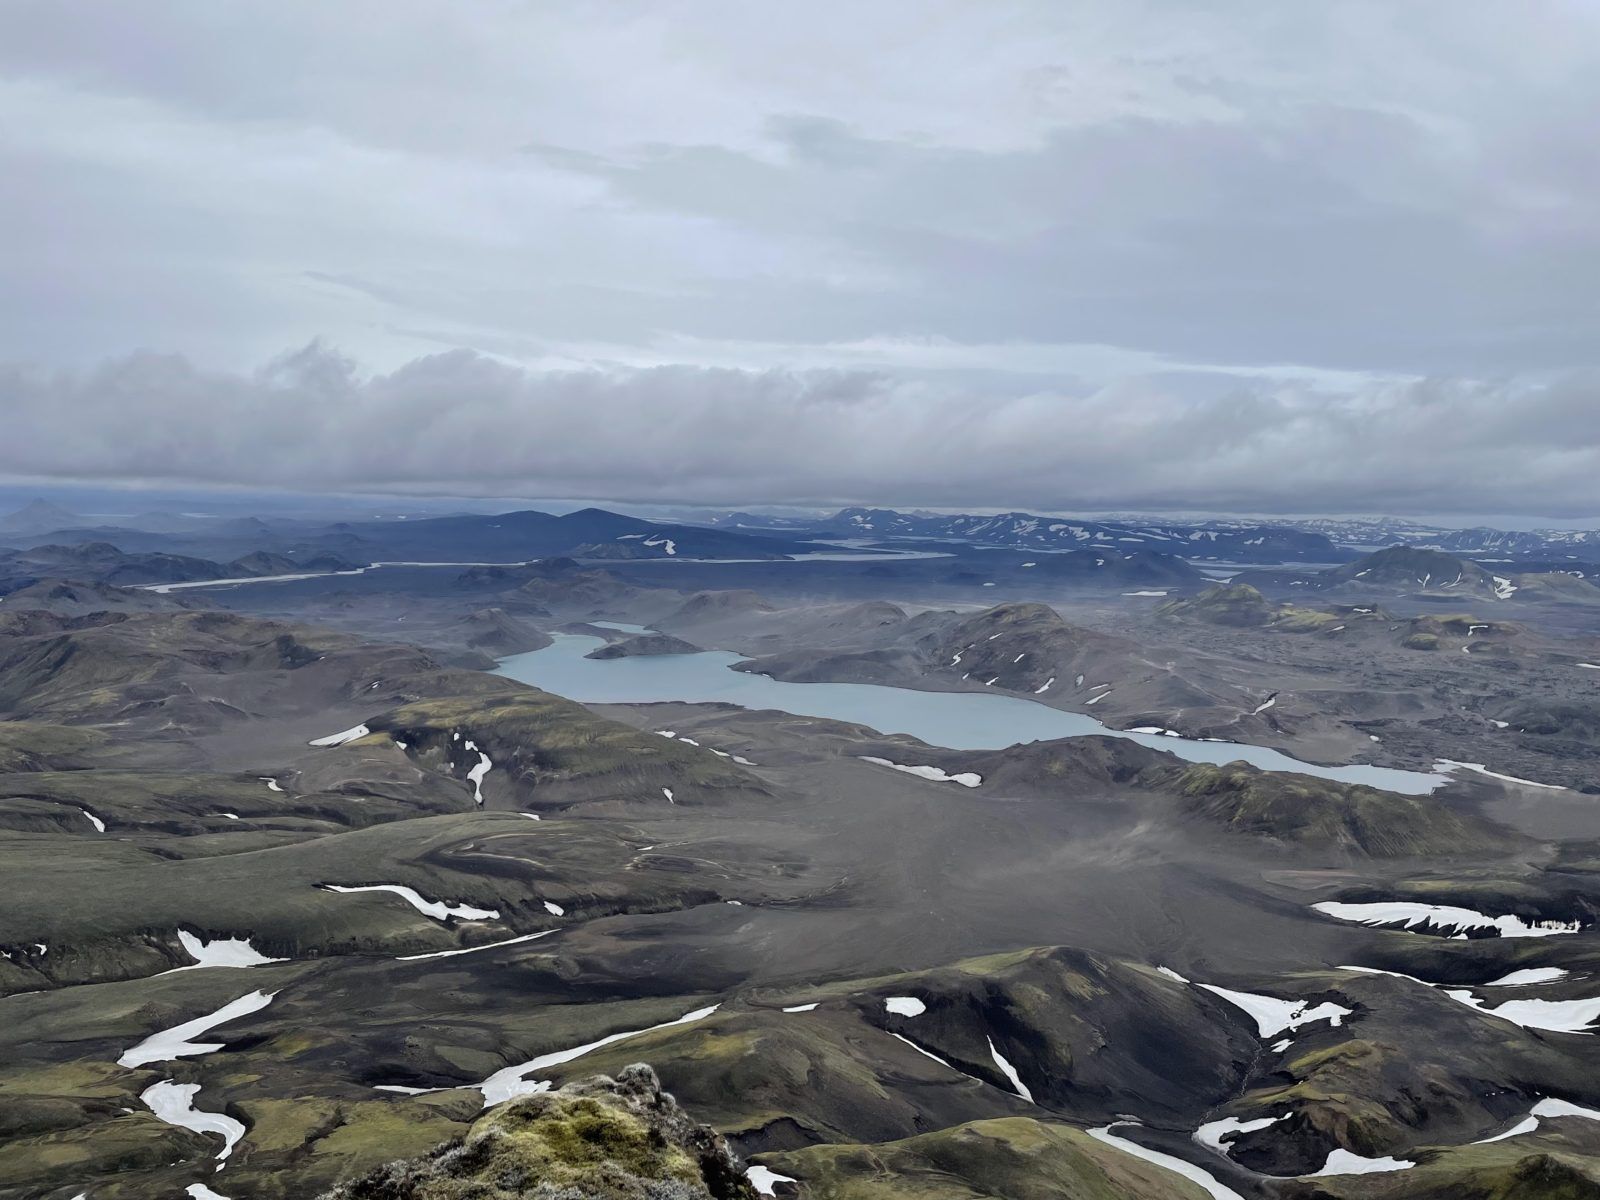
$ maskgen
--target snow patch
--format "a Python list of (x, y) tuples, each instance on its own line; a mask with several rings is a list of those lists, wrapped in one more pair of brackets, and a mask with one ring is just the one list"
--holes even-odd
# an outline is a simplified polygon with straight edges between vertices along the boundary
[(216, 1011), (153, 1034), (123, 1053), (117, 1060), (119, 1067), (132, 1068), (152, 1063), (211, 1053), (223, 1048), (225, 1043), (199, 1043), (190, 1040), (218, 1026), (265, 1008), (277, 993), (254, 991), (232, 1001)]
[(479, 762), (467, 772), (467, 777), (474, 787), (474, 800), (481, 807), (484, 802), (481, 787), (483, 779), (492, 768), (493, 764), (489, 756), (477, 748), (472, 741), (468, 741), (465, 746), (469, 750), (476, 750), (479, 755)]
[(982, 784), (982, 776), (976, 773), (969, 772), (950, 774), (940, 768), (932, 766), (915, 766), (898, 764), (886, 759), (869, 756), (861, 756), (864, 761), (929, 780), (939, 782), (953, 782), (969, 788), (976, 788)]
[(1537, 967), (1517, 970), (1479, 986), (1522, 986), (1539, 985), (1557, 982), (1570, 974), (1567, 970), (1555, 967)]
[(1488, 1144), (1535, 1131), (1540, 1125), (1540, 1118), (1554, 1118), (1569, 1117), (1596, 1121), (1600, 1121), (1600, 1111), (1579, 1106), (1566, 1101), (1550, 1098), (1542, 1098), (1530, 1109), (1530, 1114), (1511, 1128), (1497, 1135), (1477, 1141), (1471, 1144)]
[(289, 961), (285, 958), (269, 958), (256, 951), (248, 938), (217, 939), (207, 942), (187, 930), (180, 930), (177, 935), (182, 947), (196, 960), (193, 964), (175, 969), (181, 971), (215, 967), (241, 968)]
[(310, 741), (308, 744), (314, 747), (330, 747), (342, 745), (368, 735), (371, 732), (366, 724), (360, 724), (347, 730)]
[(1016, 1069), (1000, 1052), (995, 1046), (991, 1037), (986, 1039), (991, 1056), (995, 1064), (1010, 1082), (1017, 1095), (1031, 1103), (1034, 1102), (1031, 1092), (1021, 1079)]
[(484, 909), (465, 904), (453, 905), (443, 901), (428, 900), (408, 886), (395, 884), (351, 885), (323, 884), (323, 889), (338, 893), (389, 892), (398, 895), (418, 911), (429, 917), (442, 921), (454, 917), (464, 920), (497, 920), (501, 914), (495, 909)]
[[(529, 942), (548, 936), (558, 930), (545, 930), (502, 940), (465, 948), (425, 953), (398, 957), (396, 961), (419, 961), (464, 955)], [(392, 1088), (384, 1090), (399, 1090)]]
[(1312, 1178), (1341, 1175), (1386, 1173), (1407, 1170), (1417, 1166), (1415, 1162), (1388, 1157), (1370, 1158), (1362, 1157), (1342, 1148), (1336, 1148), (1330, 1152), (1323, 1168), (1305, 1177)]
[(484, 1096), (484, 1106), (489, 1107), (520, 1096), (550, 1090), (551, 1081), (537, 1081), (526, 1078), (533, 1072), (572, 1061), (602, 1047), (653, 1032), (702, 1020), (714, 1013), (720, 1005), (713, 1004), (687, 1013), (676, 1019), (644, 1029), (620, 1032), (571, 1049), (551, 1052), (495, 1072), (477, 1086)]
[(1214, 1200), (1245, 1200), (1240, 1194), (1217, 1180), (1204, 1170), (1177, 1157), (1147, 1148), (1135, 1142), (1114, 1135), (1111, 1130), (1126, 1122), (1086, 1130), (1089, 1136), (1126, 1153), (1166, 1169), (1197, 1184)]
[(926, 1004), (919, 998), (906, 996), (886, 997), (884, 1004), (888, 1012), (910, 1018), (922, 1015), (926, 1010)]
[(1443, 935), (1458, 934), (1470, 929), (1495, 929), (1500, 937), (1539, 937), (1575, 933), (1582, 927), (1580, 922), (1540, 921), (1529, 923), (1514, 915), (1493, 917), (1462, 907), (1399, 901), (1364, 903), (1325, 901), (1311, 905), (1315, 910), (1336, 919), (1374, 926), (1398, 925), (1421, 932), (1437, 931)]
[(1466, 989), (1444, 990), (1445, 995), (1485, 1014), (1505, 1020), (1527, 1029), (1580, 1034), (1591, 1033), (1600, 1017), (1600, 996), (1561, 1001), (1531, 999), (1506, 1001), (1492, 1009)]
[[(217, 1156), (218, 1170), (247, 1131), (240, 1121), (225, 1114), (194, 1109), (193, 1101), (201, 1089), (199, 1083), (180, 1084), (166, 1079), (147, 1088), (140, 1095), (140, 1099), (163, 1122), (199, 1133), (214, 1133), (223, 1137), (224, 1147)], [(191, 1196), (197, 1194), (191, 1187), (188, 1191)]]
[(1285, 1000), (1274, 997), (1231, 990), (1208, 984), (1200, 984), (1202, 988), (1211, 992), (1244, 1011), (1256, 1021), (1259, 1035), (1263, 1038), (1298, 1029), (1304, 1025), (1325, 1020), (1335, 1027), (1340, 1026), (1345, 1017), (1352, 1015), (1352, 1010), (1327, 1001), (1313, 1007), (1308, 1007), (1309, 1001), (1302, 999)]
[(1278, 1116), (1244, 1120), (1234, 1117), (1227, 1117), (1203, 1124), (1191, 1135), (1197, 1143), (1225, 1156), (1229, 1154), (1228, 1143), (1237, 1135), (1261, 1130), (1287, 1118), (1288, 1114), (1282, 1114)]
[[(1427, 987), (1436, 987), (1448, 998), (1484, 1014), (1530, 1029), (1579, 1034), (1592, 1033), (1596, 1020), (1600, 1020), (1600, 997), (1555, 1001), (1532, 999), (1506, 1001), (1493, 1008), (1468, 989), (1444, 987), (1401, 973), (1366, 967), (1344, 966), (1339, 969), (1374, 975), (1388, 975)], [(1512, 973), (1538, 976), (1540, 982), (1555, 982), (1544, 971), (1554, 970), (1557, 978), (1567, 973), (1554, 968)], [(1498, 982), (1480, 986), (1503, 986)]]
[(1475, 772), (1484, 776), (1519, 785), (1550, 790), (1566, 790), (1565, 786), (1536, 782), (1492, 771), (1483, 764), (1462, 762), (1446, 759), (1437, 759), (1434, 764), (1435, 772), (1445, 771), (1466, 770)]
[(779, 1174), (761, 1165), (751, 1165), (746, 1168), (747, 1177), (758, 1193), (764, 1196), (775, 1196), (775, 1184), (782, 1182), (792, 1183), (797, 1182), (795, 1178)]

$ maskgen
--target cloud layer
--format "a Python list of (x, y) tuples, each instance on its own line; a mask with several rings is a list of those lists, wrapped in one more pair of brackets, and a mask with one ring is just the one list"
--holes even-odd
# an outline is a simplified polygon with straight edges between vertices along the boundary
[[(430, 1), (132, 6), (64, 0), (0, 9), (0, 362), (0, 414), (38, 441), (5, 447), (6, 470), (318, 484), (539, 484), (595, 494), (746, 500), (815, 497), (980, 504), (1074, 502), (1588, 510), (1600, 335), (1600, 8), (1573, 0), (1358, 0), (1323, 6), (1136, 0), (747, 4), (731, 0), (622, 0), (598, 6)], [(263, 375), (254, 364), (316, 339), (343, 348), (371, 375), (318, 351)]]
[(134, 355), (81, 372), (0, 367), (9, 436), (0, 443), (0, 473), (58, 478), (259, 485), (320, 491), (391, 490), (469, 495), (517, 494), (716, 503), (856, 503), (1070, 510), (1179, 507), (1245, 510), (1495, 512), (1578, 516), (1593, 513), (1600, 468), (1600, 417), (1593, 379), (1574, 375), (1539, 386), (1423, 380), (1338, 389), (1272, 380), (1217, 379), (1203, 396), (1173, 377), (1143, 376), (1081, 389), (980, 393), (944, 378), (910, 379), (867, 371), (761, 371), (683, 366), (581, 371), (532, 370), (464, 350), (424, 356), (387, 373), (367, 374), (328, 347), (312, 345), (248, 374), (203, 371), (178, 356)]

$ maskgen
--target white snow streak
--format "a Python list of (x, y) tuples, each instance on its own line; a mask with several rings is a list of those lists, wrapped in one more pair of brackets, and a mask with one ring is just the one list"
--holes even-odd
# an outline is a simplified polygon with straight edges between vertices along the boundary
[(368, 735), (371, 731), (364, 723), (347, 730), (310, 741), (308, 744), (315, 747), (329, 747), (341, 745)]
[(775, 1196), (775, 1184), (781, 1182), (797, 1182), (794, 1178), (779, 1174), (763, 1166), (757, 1165), (749, 1165), (746, 1170), (747, 1177), (759, 1194), (766, 1196)]
[(141, 1093), (140, 1098), (163, 1122), (201, 1133), (213, 1133), (222, 1136), (225, 1145), (217, 1157), (220, 1169), (246, 1131), (241, 1122), (225, 1114), (198, 1110), (193, 1107), (193, 1100), (200, 1090), (200, 1084), (178, 1084), (170, 1079), (152, 1085)]
[(1470, 929), (1495, 929), (1501, 937), (1539, 937), (1575, 933), (1581, 928), (1580, 922), (1540, 921), (1529, 923), (1514, 915), (1492, 917), (1468, 908), (1401, 901), (1357, 903), (1325, 901), (1311, 905), (1315, 910), (1337, 919), (1373, 926), (1396, 925), (1424, 932), (1456, 933)]
[(208, 943), (186, 930), (180, 930), (177, 935), (181, 945), (195, 960), (194, 964), (174, 969), (182, 971), (213, 967), (241, 968), (288, 961), (284, 958), (269, 958), (256, 951), (248, 938), (216, 939)]
[(1353, 1010), (1325, 1001), (1317, 1006), (1308, 1008), (1309, 1001), (1302, 999), (1285, 1000), (1269, 996), (1235, 991), (1208, 984), (1200, 984), (1202, 988), (1220, 997), (1249, 1014), (1257, 1023), (1260, 1036), (1265, 1038), (1287, 1031), (1294, 1031), (1304, 1025), (1325, 1020), (1336, 1027), (1342, 1024), (1343, 1018), (1352, 1014)]
[(972, 772), (949, 774), (940, 768), (931, 766), (915, 766), (898, 764), (886, 759), (869, 756), (861, 756), (864, 761), (929, 780), (939, 782), (954, 782), (969, 788), (976, 788), (982, 784), (982, 776)]
[(1461, 770), (1473, 771), (1484, 776), (1519, 785), (1550, 790), (1566, 790), (1565, 786), (1536, 782), (1488, 770), (1485, 764), (1462, 762), (1445, 759), (1437, 759), (1434, 764), (1434, 772)]
[(1116, 1136), (1110, 1131), (1118, 1125), (1109, 1125), (1087, 1130), (1089, 1136), (1129, 1154), (1171, 1171), (1199, 1185), (1214, 1200), (1245, 1200), (1240, 1194), (1224, 1185), (1202, 1169), (1174, 1156), (1150, 1149), (1130, 1140)]
[(211, 1053), (223, 1048), (224, 1043), (199, 1043), (188, 1040), (235, 1019), (261, 1010), (269, 1004), (276, 993), (254, 991), (232, 1001), (216, 1011), (153, 1034), (123, 1053), (117, 1060), (119, 1067), (132, 1068), (151, 1063)]
[(702, 1020), (714, 1013), (720, 1005), (713, 1004), (690, 1012), (674, 1020), (644, 1029), (620, 1032), (572, 1049), (552, 1052), (495, 1072), (477, 1086), (485, 1098), (486, 1108), (523, 1095), (546, 1091), (552, 1086), (550, 1081), (535, 1081), (527, 1078), (532, 1072), (572, 1061), (602, 1047), (653, 1032)]
[(474, 800), (480, 807), (483, 803), (482, 784), (483, 779), (492, 768), (493, 764), (488, 755), (477, 748), (475, 744), (470, 740), (465, 743), (465, 748), (471, 751), (476, 751), (479, 755), (479, 762), (468, 771), (467, 777), (474, 787)]
[(1556, 982), (1564, 978), (1570, 973), (1566, 969), (1554, 967), (1541, 967), (1516, 970), (1506, 975), (1479, 986), (1525, 986), (1546, 984)]
[(475, 953), (533, 941), (548, 936), (558, 930), (546, 930), (466, 948), (418, 954), (398, 957), (396, 961), (421, 961)]
[(352, 885), (323, 884), (324, 889), (338, 893), (387, 892), (394, 893), (425, 915), (441, 921), (454, 917), (464, 920), (497, 920), (501, 914), (495, 909), (481, 909), (467, 904), (453, 905), (443, 901), (429, 901), (409, 886), (393, 884)]
[(1228, 1143), (1237, 1135), (1261, 1130), (1287, 1118), (1287, 1113), (1278, 1116), (1244, 1120), (1234, 1117), (1227, 1117), (1203, 1124), (1193, 1133), (1193, 1139), (1198, 1143), (1225, 1156), (1229, 1154)]
[(1017, 1095), (1031, 1103), (1034, 1102), (1031, 1092), (1021, 1079), (1016, 1069), (1000, 1052), (995, 1046), (991, 1038), (985, 1038), (993, 1060), (996, 1065), (1011, 1083)]
[(1343, 1175), (1386, 1173), (1407, 1170), (1417, 1166), (1414, 1162), (1389, 1157), (1365, 1158), (1342, 1148), (1336, 1148), (1330, 1152), (1323, 1168), (1305, 1177), (1310, 1178)]

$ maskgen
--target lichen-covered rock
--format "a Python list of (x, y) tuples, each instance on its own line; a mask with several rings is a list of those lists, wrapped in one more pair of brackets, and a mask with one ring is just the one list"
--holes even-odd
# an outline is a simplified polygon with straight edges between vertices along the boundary
[(557, 1091), (529, 1096), (493, 1109), (478, 1120), (464, 1139), (444, 1144), (424, 1159), (395, 1161), (326, 1193), (320, 1200), (755, 1200), (757, 1194), (725, 1140), (710, 1127), (694, 1122), (664, 1090), (650, 1066), (635, 1063), (613, 1079), (601, 1076), (569, 1084)]

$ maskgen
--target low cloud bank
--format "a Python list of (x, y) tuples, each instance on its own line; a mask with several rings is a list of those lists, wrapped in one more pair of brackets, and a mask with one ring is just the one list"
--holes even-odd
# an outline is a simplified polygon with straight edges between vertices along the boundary
[(990, 395), (971, 385), (854, 371), (751, 371), (673, 365), (635, 370), (534, 371), (464, 350), (418, 358), (389, 373), (369, 374), (328, 346), (313, 344), (248, 375), (208, 371), (177, 355), (136, 354), (76, 373), (0, 364), (0, 473), (37, 478), (267, 486), (293, 489), (558, 495), (714, 503), (851, 503), (1056, 509), (1193, 508), (1275, 511), (1412, 511), (1584, 516), (1600, 507), (1600, 379), (1574, 374), (1549, 382), (1430, 380), (1372, 383), (1336, 391), (1295, 380), (1241, 379), (1202, 400), (1158, 377), (1131, 378), (1090, 390)]

